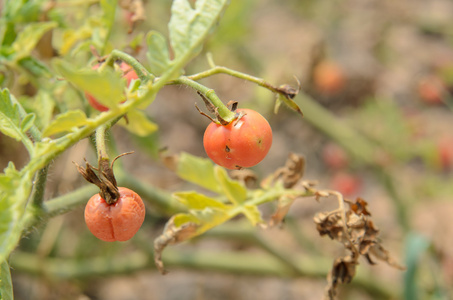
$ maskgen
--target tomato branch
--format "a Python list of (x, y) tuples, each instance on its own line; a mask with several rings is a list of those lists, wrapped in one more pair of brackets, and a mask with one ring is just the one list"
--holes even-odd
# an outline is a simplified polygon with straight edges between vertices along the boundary
[(109, 55), (105, 61), (105, 63), (100, 67), (100, 71), (102, 71), (102, 68), (109, 65), (109, 66), (113, 66), (113, 64), (116, 60), (120, 60), (123, 61), (129, 65), (134, 69), (138, 76), (142, 84), (146, 83), (150, 80), (154, 80), (155, 76), (149, 72), (146, 68), (144, 68), (142, 64), (138, 62), (138, 60), (128, 54), (125, 53), (121, 51), (114, 49)]
[(207, 87), (199, 83), (194, 80), (184, 76), (180, 76), (180, 77), (170, 82), (169, 84), (183, 84), (188, 86), (201, 93), (207, 97), (216, 108), (221, 118), (228, 122), (230, 122), (236, 118), (236, 114), (228, 109), (228, 108), (220, 99), (216, 94), (214, 90)]

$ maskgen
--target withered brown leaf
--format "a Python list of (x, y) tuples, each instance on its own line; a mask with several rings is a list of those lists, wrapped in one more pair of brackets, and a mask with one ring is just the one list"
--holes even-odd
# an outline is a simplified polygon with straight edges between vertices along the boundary
[(169, 245), (175, 244), (186, 240), (193, 236), (199, 225), (191, 222), (186, 223), (179, 227), (175, 227), (174, 221), (175, 215), (168, 221), (163, 233), (158, 237), (154, 241), (154, 258), (155, 264), (157, 268), (162, 274), (166, 274), (167, 272), (164, 267), (162, 260), (162, 253), (165, 248)]
[(349, 255), (348, 256), (337, 258), (334, 262), (333, 266), (327, 277), (328, 284), (326, 288), (326, 295), (325, 295), (327, 299), (335, 299), (337, 292), (337, 288), (339, 284), (350, 283), (356, 272), (356, 267), (358, 263), (356, 257)]

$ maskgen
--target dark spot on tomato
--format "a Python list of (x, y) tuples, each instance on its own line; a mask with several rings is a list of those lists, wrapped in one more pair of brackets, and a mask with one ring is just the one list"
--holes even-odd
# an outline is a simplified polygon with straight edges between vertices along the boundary
[(225, 150), (228, 154), (230, 151), (230, 147), (229, 149), (228, 145), (225, 146)]

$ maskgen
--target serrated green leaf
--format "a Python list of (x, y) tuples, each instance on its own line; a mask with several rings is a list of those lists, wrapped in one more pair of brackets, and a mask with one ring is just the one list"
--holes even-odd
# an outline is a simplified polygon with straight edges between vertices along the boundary
[(241, 208), (243, 208), (242, 212), (246, 217), (252, 224), (253, 226), (257, 226), (256, 225), (264, 222), (262, 218), (260, 210), (256, 207), (258, 206), (250, 205), (245, 205)]
[(26, 116), (22, 121), (20, 125), (22, 133), (23, 132), (27, 132), (34, 124), (35, 118), (36, 118), (35, 114), (32, 113), (27, 115)]
[(169, 32), (171, 45), (175, 55), (175, 60), (180, 57), (188, 55), (191, 57), (196, 56), (201, 49), (202, 43), (217, 21), (223, 11), (226, 7), (228, 2), (227, 0), (197, 0), (194, 9), (187, 0), (174, 0), (171, 10), (172, 15), (169, 24)]
[[(0, 92), (0, 131), (4, 134), (10, 137), (22, 142), (30, 153), (32, 146), (31, 141), (22, 129), (22, 121), (19, 110), (18, 103), (13, 102), (8, 90), (4, 89), (4, 90)], [(30, 118), (28, 114), (23, 118)]]
[(220, 193), (221, 189), (215, 177), (214, 172), (214, 165), (209, 159), (205, 159), (194, 156), (183, 152), (179, 157), (178, 161), (177, 172), (178, 176), (183, 179), (189, 182), (196, 184), (213, 192)]
[(19, 141), (23, 138), (22, 137), (20, 126), (21, 121), (18, 109), (12, 102), (10, 96), (9, 91), (5, 89), (0, 94), (0, 129), (2, 133)]
[(10, 266), (6, 260), (2, 260), (4, 261), (1, 263), (0, 272), (0, 299), (3, 300), (12, 300), (14, 299), (13, 294), (13, 286), (11, 278)]
[(210, 207), (214, 207), (220, 209), (224, 209), (224, 210), (228, 208), (228, 206), (214, 199), (198, 193), (194, 191), (190, 191), (188, 192), (178, 192), (174, 194), (177, 200), (187, 207), (190, 210), (201, 210)]
[(0, 261), (3, 261), (15, 247), (19, 241), (24, 225), (25, 204), (30, 194), (33, 180), (33, 173), (29, 172), (19, 172), (15, 169), (13, 164), (9, 164), (8, 166), (0, 176)]
[(76, 127), (83, 126), (87, 124), (88, 120), (84, 112), (80, 110), (71, 110), (57, 116), (57, 118), (43, 131), (43, 136), (47, 137), (58, 133), (72, 131)]
[(158, 125), (151, 121), (143, 111), (134, 109), (127, 112), (127, 120), (123, 119), (118, 123), (125, 128), (130, 132), (136, 135), (144, 137), (149, 135), (153, 133), (158, 130)]
[(148, 47), (147, 57), (149, 61), (150, 65), (151, 72), (156, 75), (159, 76), (168, 69), (171, 63), (169, 55), (169, 51), (165, 37), (158, 32), (154, 31), (150, 31), (147, 35), (146, 40)]
[(247, 191), (243, 184), (238, 181), (231, 179), (228, 175), (225, 169), (215, 165), (214, 171), (216, 180), (221, 188), (224, 195), (226, 195), (230, 202), (237, 205), (243, 202), (247, 199)]
[(88, 69), (76, 70), (72, 67), (72, 65), (62, 60), (54, 60), (53, 67), (67, 80), (83, 91), (87, 92), (94, 96), (98, 101), (98, 102), (111, 109), (115, 109), (118, 105), (118, 104), (124, 100), (124, 92), (125, 82), (116, 71), (110, 68), (104, 68), (103, 72), (101, 73), (95, 70)]
[(46, 32), (58, 26), (56, 22), (40, 22), (38, 23), (32, 23), (27, 25), (18, 35), (12, 46), (14, 53), (14, 60), (18, 61), (25, 57), (30, 56), (31, 52), (36, 46), (37, 43)]

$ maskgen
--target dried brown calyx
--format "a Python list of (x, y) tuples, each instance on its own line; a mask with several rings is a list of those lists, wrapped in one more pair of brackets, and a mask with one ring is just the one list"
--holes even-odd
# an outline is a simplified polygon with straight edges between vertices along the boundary
[(113, 160), (111, 165), (108, 158), (99, 157), (98, 164), (98, 168), (93, 167), (92, 165), (85, 160), (86, 167), (83, 167), (74, 162), (76, 166), (79, 173), (89, 182), (98, 186), (100, 190), (99, 195), (109, 204), (113, 204), (119, 199), (120, 195), (115, 177), (113, 171), (113, 166), (115, 161), (120, 157), (133, 153), (134, 152), (128, 152), (117, 156)]

